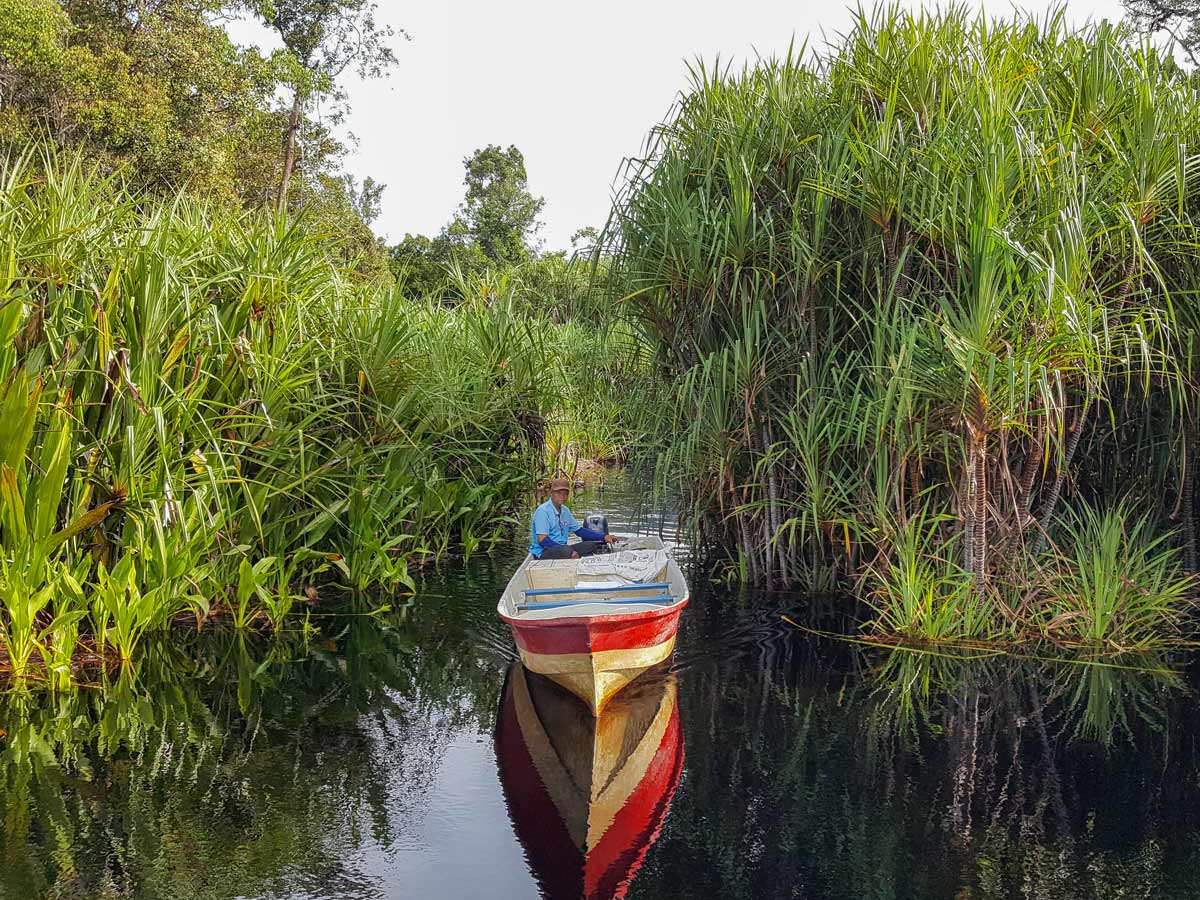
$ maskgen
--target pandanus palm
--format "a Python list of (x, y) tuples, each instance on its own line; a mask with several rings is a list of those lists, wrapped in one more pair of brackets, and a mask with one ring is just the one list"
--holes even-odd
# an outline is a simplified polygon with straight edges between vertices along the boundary
[(1146, 390), (1152, 377), (1174, 392), (1175, 374), (1163, 351), (1169, 343), (1174, 309), (1163, 268), (1190, 231), (1186, 200), (1196, 192), (1199, 158), (1189, 150), (1187, 138), (1200, 111), (1194, 92), (1185, 89), (1173, 64), (1146, 47), (1127, 43), (1111, 26), (1101, 25), (1094, 41), (1069, 40), (1044, 90), (1050, 112), (1047, 126), (1057, 136), (1062, 161), (1045, 166), (1044, 181), (1055, 180), (1075, 221), (1059, 221), (1045, 231), (1058, 237), (1050, 250), (1050, 266), (1065, 301), (1076, 305), (1064, 321), (1079, 340), (1080, 355), (1091, 362), (1063, 382), (1078, 413), (1064, 438), (1056, 475), (1045, 492), (1039, 516), (1043, 529), (1036, 546), (1040, 553), (1089, 413), (1103, 402), (1104, 380), (1139, 378)]
[[(884, 554), (905, 518), (926, 507), (940, 523), (956, 508), (966, 533), (965, 559), (978, 587), (987, 580), (994, 537), (1006, 540), (1006, 564), (1021, 565), (1056, 526), (1059, 503), (1088, 424), (1103, 421), (1113, 434), (1133, 419), (1161, 432), (1148, 406), (1183, 408), (1167, 351), (1175, 340), (1174, 305), (1191, 250), (1196, 166), (1188, 147), (1200, 118), (1196, 93), (1173, 64), (1117, 27), (1101, 24), (1072, 32), (1061, 14), (1003, 21), (974, 16), (961, 8), (919, 15), (884, 6), (858, 16), (851, 33), (810, 64), (793, 55), (741, 70), (695, 67), (693, 84), (632, 170), (606, 231), (614, 279), (666, 366), (680, 410), (721, 410), (680, 419), (679, 446), (706, 450), (666, 456), (668, 466), (692, 491), (692, 515), (699, 524), (739, 507), (751, 514), (729, 540), (760, 561), (757, 576), (813, 570), (812, 565), (774, 564), (756, 546), (839, 517), (833, 507), (854, 496), (845, 532), (863, 540), (827, 543), (826, 555), (868, 562)], [(812, 434), (835, 435), (844, 464), (815, 473)], [(753, 337), (759, 374), (750, 380), (741, 354), (757, 321), (770, 323)], [(732, 416), (729, 383), (752, 385), (744, 411)], [(828, 385), (851, 385), (858, 402), (829, 402)], [(1111, 434), (1096, 430), (1089, 439), (1110, 453)], [(832, 468), (842, 473), (835, 490), (822, 477)]]

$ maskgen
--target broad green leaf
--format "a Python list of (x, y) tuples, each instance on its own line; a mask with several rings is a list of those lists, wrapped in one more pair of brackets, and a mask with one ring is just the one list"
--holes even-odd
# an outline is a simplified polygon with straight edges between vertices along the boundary
[(72, 431), (68, 410), (60, 405), (52, 416), (50, 429), (44, 439), (41, 461), (42, 473), (35, 494), (36, 499), (32, 515), (33, 540), (44, 541), (50, 536), (63, 495), (67, 469), (70, 461), (72, 448)]
[(42, 382), (39, 377), (31, 385), (23, 369), (19, 368), (14, 371), (5, 388), (4, 395), (0, 402), (0, 463), (8, 464), (17, 475), (19, 483), (25, 467), (25, 459), (33, 432), (38, 405), (42, 390)]
[(28, 531), (25, 515), (25, 508), (17, 481), (16, 471), (6, 463), (0, 463), (0, 522), (9, 541), (14, 546), (23, 543), (27, 537)]

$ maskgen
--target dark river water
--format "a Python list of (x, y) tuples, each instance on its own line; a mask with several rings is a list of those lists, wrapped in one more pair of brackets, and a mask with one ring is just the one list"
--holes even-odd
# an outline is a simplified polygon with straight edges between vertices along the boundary
[[(314, 632), (281, 640), (194, 633), (148, 647), (137, 671), (53, 702), (39, 694), (0, 696), (0, 898), (610, 898), (1047, 898), (1200, 898), (1200, 728), (1192, 675), (1172, 660), (1133, 660), (1137, 668), (1089, 667), (1064, 662), (890, 652), (797, 630), (781, 614), (818, 630), (850, 629), (848, 601), (735, 592), (692, 573), (693, 601), (683, 616), (674, 665), (635, 682), (597, 725), (552, 686), (518, 670), (510, 635), (494, 614), (497, 597), (523, 552), (520, 543), (424, 576), (412, 604), (374, 619), (365, 600), (355, 616), (312, 618)], [(627, 484), (575, 505), (576, 514), (605, 506), (614, 530), (657, 532), (661, 520), (634, 514)]]

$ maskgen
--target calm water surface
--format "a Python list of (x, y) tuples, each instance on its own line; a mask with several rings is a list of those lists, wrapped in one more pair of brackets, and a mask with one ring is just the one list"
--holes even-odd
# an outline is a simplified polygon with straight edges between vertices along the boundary
[[(12, 695), (0, 699), (0, 897), (286, 898), (690, 898), (1200, 898), (1200, 726), (1191, 676), (1049, 662), (896, 654), (805, 634), (780, 620), (783, 612), (819, 629), (846, 629), (847, 602), (732, 593), (695, 576), (672, 670), (643, 679), (596, 726), (554, 687), (522, 673), (494, 605), (522, 550), (513, 547), (427, 575), (411, 608), (387, 617), (385, 629), (364, 616), (320, 620), (322, 632), (307, 642), (247, 640), (210, 634), (149, 648), (137, 674), (58, 702)], [(614, 530), (658, 531), (660, 519), (637, 514), (629, 483), (574, 505), (576, 513), (606, 507)]]

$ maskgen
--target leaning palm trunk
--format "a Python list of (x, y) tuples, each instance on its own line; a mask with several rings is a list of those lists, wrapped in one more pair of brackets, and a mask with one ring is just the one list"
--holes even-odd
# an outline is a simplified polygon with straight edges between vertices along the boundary
[(282, 173), (277, 195), (277, 207), (280, 211), (285, 208), (289, 186), (297, 158), (297, 139), (303, 106), (303, 97), (300, 87), (296, 87), (294, 97), (284, 141), (284, 156)]
[(1034, 483), (1043, 459), (1043, 445), (1045, 433), (1045, 416), (1041, 415), (1038, 421), (1038, 426), (1033, 441), (1024, 458), (1020, 483), (1020, 494), (1018, 498), (1018, 521), (1017, 525), (1019, 532), (1023, 532), (1027, 524), (1031, 519), (1031, 511)]

